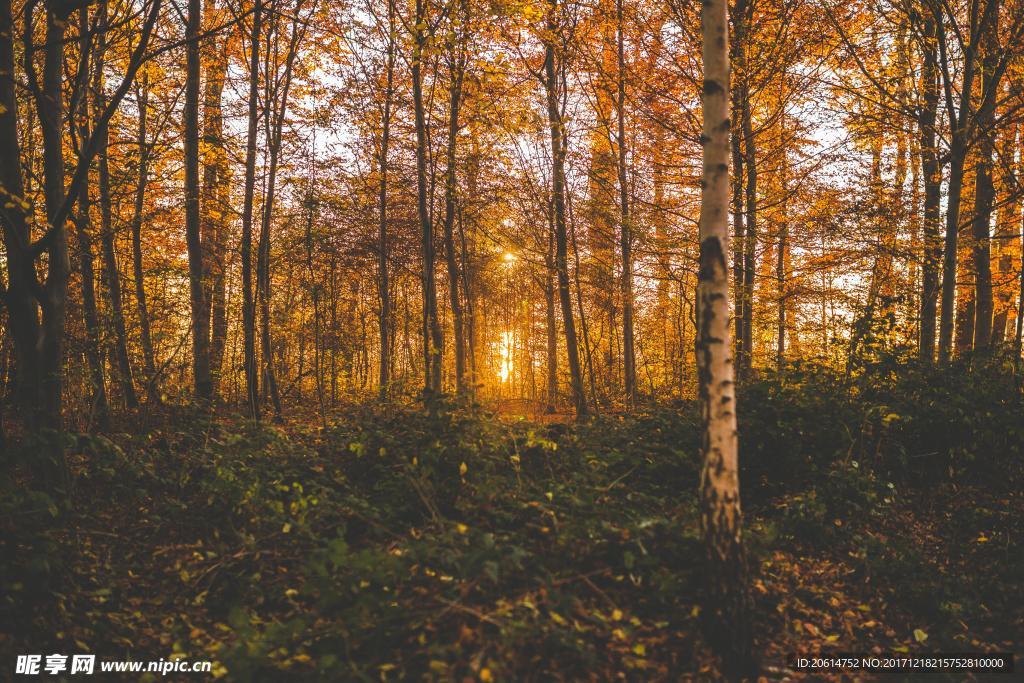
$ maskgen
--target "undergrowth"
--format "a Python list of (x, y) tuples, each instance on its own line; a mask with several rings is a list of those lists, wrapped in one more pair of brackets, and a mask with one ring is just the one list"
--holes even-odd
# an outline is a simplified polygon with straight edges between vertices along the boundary
[[(212, 421), (194, 409), (181, 409), (143, 432), (69, 438), (75, 487), (67, 509), (43, 493), (24, 489), (16, 460), (26, 452), (7, 453), (0, 481), (0, 612), (3, 650), (93, 651), (107, 658), (153, 659), (177, 654), (215, 660), (217, 674), (238, 681), (337, 680), (571, 680), (583, 677), (665, 680), (702, 676), (711, 666), (697, 629), (703, 558), (696, 507), (698, 426), (695, 405), (683, 402), (571, 426), (504, 419), (477, 409), (447, 407), (432, 414), (400, 403), (352, 405), (325, 427), (253, 425), (241, 419)], [(960, 650), (1000, 643), (1020, 615), (1004, 596), (1020, 595), (1019, 493), (1023, 437), (1021, 393), (1011, 372), (997, 364), (947, 372), (899, 363), (840, 374), (812, 365), (793, 365), (740, 387), (742, 483), (760, 645), (766, 658), (798, 637), (822, 648), (883, 643), (887, 649), (944, 645)], [(816, 587), (829, 597), (803, 601), (788, 582), (807, 582), (805, 564), (842, 567), (843, 583)], [(965, 570), (985, 579), (964, 581)]]

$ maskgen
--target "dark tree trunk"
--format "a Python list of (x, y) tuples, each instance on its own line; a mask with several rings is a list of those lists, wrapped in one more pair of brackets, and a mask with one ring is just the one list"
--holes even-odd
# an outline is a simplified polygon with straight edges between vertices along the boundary
[(744, 249), (744, 272), (743, 295), (744, 302), (743, 345), (744, 352), (741, 365), (742, 373), (748, 373), (752, 366), (753, 358), (753, 311), (756, 264), (758, 199), (757, 192), (756, 144), (752, 122), (752, 115), (748, 83), (744, 76), (743, 97), (742, 124), (744, 143), (744, 162), (746, 174), (745, 196), (746, 214)]
[(389, 34), (382, 128), (379, 152), (380, 182), (379, 189), (378, 254), (379, 330), (380, 344), (379, 380), (379, 395), (382, 401), (387, 398), (391, 381), (391, 332), (392, 324), (390, 287), (388, 265), (389, 255), (388, 232), (388, 172), (391, 119), (394, 93), (393, 80), (397, 47), (396, 43), (395, 8), (394, 0), (388, 0), (388, 24)]
[(964, 141), (958, 135), (954, 134), (950, 152), (950, 176), (948, 184), (948, 195), (946, 225), (946, 232), (944, 240), (943, 273), (939, 335), (939, 344), (938, 359), (941, 364), (949, 361), (952, 349), (954, 325), (954, 305), (956, 289), (957, 257), (960, 210), (966, 152)]
[[(138, 405), (130, 359), (128, 352), (120, 276), (117, 261), (112, 213), (111, 186), (108, 151), (109, 147), (109, 127), (107, 123), (100, 122), (95, 133), (99, 137), (97, 150), (101, 219), (101, 235), (103, 259), (103, 273), (108, 301), (111, 327), (113, 332), (112, 351), (117, 370), (118, 383), (126, 406), (132, 410)], [(103, 72), (105, 59), (105, 47), (102, 43), (97, 49), (95, 64), (94, 93), (97, 119), (101, 114), (106, 100)], [(98, 29), (102, 41), (106, 40), (108, 6), (105, 0), (96, 7), (99, 14)]]
[(738, 93), (739, 89), (735, 87), (733, 95), (732, 116), (732, 136), (733, 142), (731, 154), (734, 173), (731, 178), (733, 231), (732, 262), (733, 279), (732, 283), (734, 334), (734, 356), (737, 376), (741, 375), (744, 353), (743, 340), (745, 335), (743, 327), (746, 317), (744, 311), (744, 294), (743, 283), (745, 278), (743, 258), (746, 235), (745, 228), (742, 138), (742, 128), (740, 124), (740, 112), (742, 108), (742, 97)]
[[(214, 394), (220, 391), (220, 386), (227, 334), (226, 282), (227, 259), (226, 241), (228, 234), (227, 215), (229, 210), (228, 163), (227, 152), (224, 141), (222, 99), (228, 65), (228, 55), (221, 34), (206, 40), (203, 46), (203, 61), (206, 69), (203, 102), (203, 146), (201, 216), (201, 237), (204, 248), (204, 279), (206, 291), (205, 303), (211, 311), (211, 327), (210, 364)], [(215, 0), (205, 0), (205, 19), (210, 27), (220, 23), (220, 15)]]
[(79, 267), (81, 280), (83, 313), (87, 336), (86, 355), (90, 373), (90, 380), (92, 387), (92, 409), (98, 427), (102, 430), (109, 428), (109, 411), (105, 388), (103, 354), (101, 348), (100, 334), (95, 292), (95, 277), (94, 260), (89, 213), (90, 203), (87, 185), (80, 190), (78, 217), (76, 224), (76, 234), (79, 245)]
[(143, 218), (145, 194), (148, 181), (148, 167), (150, 148), (147, 138), (148, 98), (148, 75), (143, 75), (137, 98), (139, 115), (138, 120), (137, 146), (138, 150), (138, 172), (131, 227), (134, 285), (140, 325), (141, 342), (148, 385), (147, 396), (159, 403), (160, 397), (151, 333), (143, 266), (141, 232)]
[(731, 130), (734, 143), (731, 149), (733, 172), (731, 180), (733, 222), (735, 242), (733, 246), (733, 282), (735, 341), (734, 357), (736, 380), (742, 379), (749, 364), (751, 335), (748, 329), (751, 318), (751, 300), (748, 296), (747, 280), (752, 277), (748, 256), (748, 241), (753, 248), (753, 230), (748, 229), (747, 225), (751, 210), (746, 201), (750, 194), (748, 180), (750, 173), (747, 168), (748, 154), (752, 157), (752, 128), (750, 124), (749, 91), (747, 84), (747, 56), (748, 14), (749, 0), (736, 0), (730, 15), (733, 29), (730, 45), (731, 59), (737, 71), (731, 90)]
[(210, 334), (209, 319), (204, 282), (204, 259), (200, 220), (199, 137), (200, 53), (199, 35), (201, 24), (201, 0), (188, 0), (188, 10), (186, 22), (186, 67), (185, 100), (183, 114), (184, 131), (185, 207), (185, 224), (189, 269), (190, 302), (191, 308), (194, 393), (197, 399), (206, 401), (212, 399), (213, 387), (210, 365)]
[[(0, 78), (0, 159), (0, 186), (5, 204), (12, 204), (0, 214), (6, 251), (7, 289), (4, 299), (8, 313), (9, 327), (14, 349), (15, 366), (13, 398), (27, 430), (35, 429), (40, 421), (41, 392), (39, 382), (41, 367), (36, 345), (41, 331), (38, 306), (35, 293), (39, 287), (29, 243), (30, 235), (26, 214), (30, 207), (25, 199), (17, 121), (18, 106), (15, 79), (5, 76)], [(0, 74), (15, 74), (14, 39), (15, 31), (11, 0), (0, 0)]]
[(250, 37), (248, 111), (248, 124), (242, 221), (241, 253), (243, 310), (243, 334), (244, 338), (243, 363), (246, 380), (246, 393), (249, 416), (256, 421), (260, 419), (257, 369), (255, 347), (255, 305), (253, 285), (252, 251), (256, 153), (258, 129), (259, 67), (259, 46), (261, 41), (262, 3), (257, 0), (253, 15)]
[(457, 196), (457, 154), (457, 138), (459, 130), (459, 115), (466, 58), (464, 45), (459, 45), (452, 56), (449, 87), (449, 126), (446, 155), (444, 234), (444, 243), (449, 285), (449, 299), (452, 312), (456, 379), (456, 393), (462, 395), (465, 390), (465, 349), (463, 327), (463, 311), (459, 291), (459, 273), (454, 240), (454, 226)]
[(305, 25), (300, 29), (301, 19), (297, 14), (293, 19), (284, 66), (283, 80), (274, 79), (271, 84), (271, 53), (276, 54), (278, 50), (276, 44), (272, 50), (268, 43), (266, 68), (268, 81), (264, 114), (265, 135), (269, 148), (270, 163), (267, 176), (266, 195), (264, 199), (258, 253), (257, 274), (261, 308), (261, 343), (266, 381), (276, 418), (281, 420), (282, 408), (276, 378), (271, 330), (271, 285), (270, 268), (272, 219), (276, 195), (276, 182), (280, 153), (283, 125), (287, 110), (288, 99), (292, 78), (294, 61)]
[(545, 264), (547, 269), (544, 277), (545, 297), (547, 366), (546, 413), (555, 413), (558, 402), (558, 363), (556, 307), (555, 303), (557, 270), (556, 265), (555, 232), (553, 216), (549, 210), (549, 241)]
[(432, 221), (428, 209), (427, 146), (427, 136), (422, 85), (422, 65), (429, 37), (425, 0), (416, 0), (415, 23), (413, 32), (414, 52), (411, 62), (411, 69), (416, 141), (417, 213), (421, 230), (423, 303), (423, 335), (425, 372), (424, 400), (430, 402), (442, 393), (442, 381), (443, 335), (438, 314), (435, 272), (435, 250)]
[[(109, 407), (106, 398), (103, 355), (101, 348), (99, 321), (96, 302), (94, 256), (91, 231), (89, 184), (85, 182), (79, 192), (76, 232), (79, 246), (79, 266), (81, 281), (83, 314), (86, 331), (86, 356), (89, 367), (92, 392), (92, 412), (100, 429), (105, 431), (109, 426)], [(90, 136), (88, 98), (81, 96), (79, 104), (79, 144), (83, 143)], [(79, 31), (80, 35), (79, 48), (82, 54), (87, 54), (91, 49), (88, 21), (88, 8), (80, 11)]]
[(785, 115), (783, 114), (782, 120), (780, 184), (781, 195), (780, 210), (780, 218), (776, 272), (778, 295), (777, 310), (778, 316), (777, 329), (776, 366), (781, 370), (785, 362), (786, 349), (787, 311), (789, 300), (788, 284), (789, 276), (789, 187), (788, 142), (786, 138)]
[(624, 387), (627, 405), (630, 409), (635, 406), (637, 397), (636, 360), (634, 345), (634, 315), (632, 257), (632, 228), (629, 201), (629, 194), (627, 166), (627, 141), (625, 131), (625, 74), (624, 33), (622, 0), (616, 0), (617, 30), (617, 59), (618, 63), (617, 86), (617, 165), (620, 200), (620, 244), (622, 261), (621, 286), (623, 313), (623, 337)]
[(923, 233), (924, 257), (922, 267), (922, 292), (920, 308), (920, 333), (919, 354), (921, 359), (927, 363), (934, 362), (936, 335), (936, 313), (939, 283), (939, 266), (942, 256), (942, 244), (939, 234), (941, 182), (941, 170), (938, 158), (936, 123), (939, 96), (938, 85), (938, 66), (935, 41), (935, 20), (931, 18), (925, 20), (923, 35), (923, 66), (922, 73), (923, 103), (919, 120), (921, 167), (924, 180)]
[[(996, 71), (998, 60), (998, 8), (994, 13), (992, 21), (988, 22), (981, 39), (981, 77), (983, 101), (977, 115), (979, 142), (978, 160), (975, 177), (975, 205), (972, 223), (973, 231), (973, 253), (975, 269), (975, 304), (974, 349), (983, 353), (988, 351), (991, 344), (994, 306), (991, 261), (991, 239), (990, 230), (995, 194), (993, 175), (994, 136), (996, 97), (985, 97), (986, 92), (998, 92), (1000, 78)], [(998, 0), (989, 0), (990, 3), (998, 5)]]
[(547, 109), (552, 151), (552, 197), (555, 229), (556, 251), (555, 259), (561, 308), (573, 398), (578, 420), (589, 413), (583, 386), (569, 283), (567, 233), (565, 213), (565, 189), (563, 124), (558, 99), (558, 69), (555, 42), (559, 29), (557, 0), (549, 0), (547, 27), (549, 35), (545, 40), (544, 82), (546, 90)]

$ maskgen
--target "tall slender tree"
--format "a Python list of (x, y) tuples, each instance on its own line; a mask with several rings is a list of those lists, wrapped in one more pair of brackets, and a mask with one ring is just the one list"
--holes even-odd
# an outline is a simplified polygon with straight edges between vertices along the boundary
[(428, 204), (428, 136), (423, 88), (423, 69), (429, 45), (435, 31), (437, 19), (429, 16), (429, 0), (415, 0), (414, 22), (411, 28), (413, 54), (410, 61), (416, 142), (417, 216), (421, 232), (422, 266), (421, 278), (423, 294), (424, 396), (424, 401), (431, 402), (442, 393), (442, 365), (444, 341), (438, 307), (435, 269), (436, 265), (433, 223)]
[(570, 382), (577, 419), (587, 417), (588, 406), (583, 384), (570, 288), (568, 266), (568, 237), (566, 221), (564, 128), (561, 108), (559, 102), (559, 59), (558, 42), (561, 37), (558, 0), (549, 0), (546, 19), (544, 66), (543, 75), (552, 158), (552, 208), (554, 220), (555, 254), (559, 296), (570, 376)]
[(256, 308), (253, 285), (253, 224), (255, 189), (255, 169), (258, 131), (259, 77), (259, 47), (261, 43), (263, 8), (261, 0), (256, 0), (251, 22), (249, 45), (248, 122), (245, 169), (241, 246), (243, 337), (243, 365), (246, 382), (246, 401), (250, 418), (260, 420), (258, 384), (258, 373), (256, 359)]
[(210, 329), (204, 282), (204, 256), (201, 236), (199, 156), (199, 108), (201, 71), (200, 48), (200, 30), (202, 23), (202, 9), (201, 0), (188, 0), (185, 36), (186, 65), (185, 96), (183, 112), (184, 144), (184, 162), (185, 228), (189, 267), (189, 279), (192, 331), (192, 360), (194, 393), (197, 399), (208, 400), (213, 397), (213, 385), (210, 364)]
[(730, 158), (728, 16), (726, 0), (705, 0), (701, 7), (703, 86), (702, 90), (703, 124), (702, 132), (703, 162), (699, 232), (700, 247), (697, 293), (697, 325), (696, 358), (702, 427), (701, 522), (708, 562), (704, 613), (711, 644), (721, 656), (724, 673), (732, 679), (752, 672), (750, 606), (742, 532), (739, 485), (736, 401), (728, 315), (729, 279), (727, 266)]

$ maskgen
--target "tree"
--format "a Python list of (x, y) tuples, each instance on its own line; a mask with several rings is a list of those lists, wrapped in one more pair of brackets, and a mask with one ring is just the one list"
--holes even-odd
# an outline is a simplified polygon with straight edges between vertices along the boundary
[(248, 125), (245, 164), (244, 194), (242, 220), (241, 257), (243, 303), (242, 307), (244, 344), (243, 363), (246, 382), (246, 395), (249, 414), (252, 419), (259, 421), (260, 417), (256, 355), (256, 314), (253, 284), (252, 254), (253, 236), (253, 218), (255, 195), (255, 172), (258, 124), (259, 80), (259, 47), (261, 42), (263, 9), (261, 0), (256, 0), (252, 20), (249, 44), (249, 66)]
[(236, 42), (237, 31), (231, 30), (226, 37), (216, 31), (226, 15), (225, 7), (218, 7), (216, 0), (204, 0), (204, 17), (209, 35), (205, 36), (202, 45), (201, 56), (205, 80), (203, 88), (202, 169), (201, 226), (200, 231), (204, 252), (205, 305), (209, 308), (211, 333), (210, 355), (211, 375), (215, 393), (219, 392), (227, 337), (227, 250), (230, 179), (230, 168), (225, 138), (222, 102), (229, 63), (229, 57)]
[(751, 672), (752, 648), (749, 615), (750, 609), (740, 511), (736, 401), (728, 317), (729, 278), (726, 257), (728, 252), (729, 170), (730, 159), (728, 17), (725, 0), (708, 0), (701, 5), (703, 76), (702, 100), (703, 110), (703, 163), (699, 231), (700, 249), (697, 295), (697, 330), (696, 353), (701, 418), (703, 427), (701, 489), (701, 522), (707, 556), (707, 590), (704, 611), (709, 630), (709, 641), (721, 656), (725, 673), (733, 677)]
[(450, 39), (449, 60), (449, 122), (446, 152), (445, 203), (443, 235), (448, 275), (449, 297), (453, 321), (453, 341), (455, 360), (456, 391), (460, 396), (465, 390), (465, 350), (463, 309), (459, 293), (460, 278), (454, 236), (457, 195), (457, 142), (460, 129), (459, 116), (463, 93), (463, 84), (467, 66), (470, 17), (469, 4), (466, 0), (460, 0)]
[(213, 397), (213, 382), (210, 365), (210, 330), (204, 278), (204, 258), (200, 220), (199, 135), (199, 99), (201, 68), (200, 52), (201, 0), (188, 0), (185, 37), (186, 63), (185, 97), (183, 115), (184, 139), (184, 168), (185, 227), (189, 266), (189, 279), (192, 331), (192, 359), (194, 394), (197, 399), (208, 400)]
[(634, 346), (634, 311), (632, 245), (633, 241), (628, 181), (627, 144), (625, 129), (626, 71), (622, 0), (616, 0), (617, 66), (617, 96), (616, 105), (617, 127), (617, 163), (620, 200), (620, 241), (622, 268), (620, 283), (623, 309), (623, 328), (624, 388), (627, 405), (631, 408), (636, 405), (637, 394), (636, 356)]
[(392, 113), (394, 102), (394, 72), (397, 50), (395, 0), (388, 0), (387, 46), (386, 55), (384, 103), (381, 115), (381, 131), (379, 144), (378, 159), (380, 177), (378, 195), (378, 252), (379, 334), (379, 395), (382, 400), (387, 397), (391, 380), (391, 350), (392, 306), (389, 275), (388, 208), (388, 179), (389, 147), (391, 135)]
[[(109, 155), (109, 123), (102, 123), (96, 132), (98, 139), (98, 180), (101, 215), (101, 237), (103, 260), (103, 278), (105, 282), (111, 325), (113, 329), (112, 350), (122, 397), (128, 408), (136, 408), (138, 401), (135, 390), (131, 362), (128, 352), (120, 276), (115, 248), (115, 228), (113, 223)], [(104, 76), (106, 45), (109, 33), (108, 3), (104, 0), (97, 7), (98, 19), (97, 26), (101, 42), (96, 49), (93, 92), (96, 117), (101, 116), (105, 101), (105, 80)]]
[[(36, 47), (32, 41), (36, 2), (25, 6), (27, 44), (23, 45), (25, 72), (43, 137), (43, 194), (47, 226), (40, 237), (33, 242), (29, 219), (32, 206), (26, 198), (20, 159), (22, 153), (17, 117), (19, 113), (14, 61), (15, 30), (12, 4), (6, 1), (0, 4), (0, 75), (0, 127), (0, 151), (6, 161), (0, 180), (4, 210), (2, 215), (4, 244), (7, 251), (8, 283), (4, 291), (16, 360), (15, 399), (28, 433), (61, 429), (65, 322), (70, 267), (65, 226), (88, 178), (90, 166), (99, 150), (100, 138), (96, 131), (106, 126), (131, 85), (146, 56), (150, 37), (160, 11), (161, 0), (153, 0), (141, 21), (138, 40), (127, 60), (122, 80), (94, 121), (91, 135), (82, 142), (69, 182), (65, 183), (64, 144), (65, 100), (62, 88), (67, 19), (78, 8), (72, 3), (49, 1), (45, 7), (46, 26), (42, 80), (36, 68)], [(36, 475), (60, 490), (66, 483), (66, 470), (61, 445), (54, 440), (38, 459)], [(45, 280), (38, 279), (37, 264), (45, 256)]]
[(558, 92), (558, 75), (559, 71), (557, 43), (560, 32), (557, 0), (549, 0), (546, 23), (543, 81), (545, 90), (552, 159), (552, 202), (556, 244), (555, 257), (559, 295), (570, 376), (570, 382), (577, 419), (583, 419), (588, 413), (587, 399), (584, 392), (568, 273), (568, 241), (565, 211), (565, 186), (563, 124)]

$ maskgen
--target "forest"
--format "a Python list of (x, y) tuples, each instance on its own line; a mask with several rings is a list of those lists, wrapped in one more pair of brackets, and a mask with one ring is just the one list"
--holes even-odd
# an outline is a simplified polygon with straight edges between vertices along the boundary
[(1024, 6), (1016, 0), (0, 0), (0, 680), (267, 681), (718, 681), (1010, 680), (1024, 640)]

